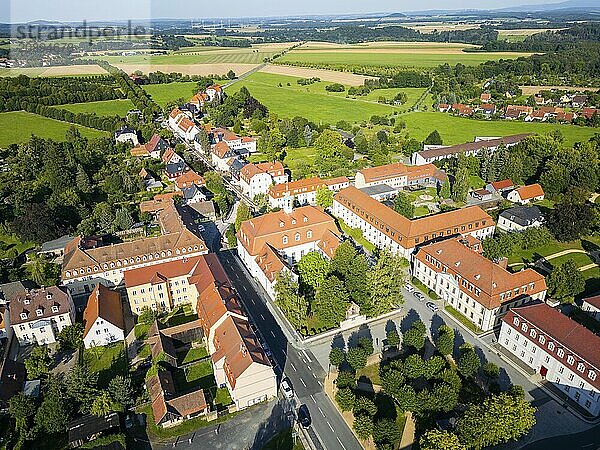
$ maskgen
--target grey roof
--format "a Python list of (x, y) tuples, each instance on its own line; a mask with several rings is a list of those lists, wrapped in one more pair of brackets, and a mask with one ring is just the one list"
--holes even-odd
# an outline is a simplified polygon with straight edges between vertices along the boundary
[(239, 172), (244, 166), (248, 164), (247, 162), (238, 158), (235, 158), (230, 167), (231, 170), (233, 171), (237, 171)]
[(115, 132), (115, 136), (119, 136), (123, 134), (137, 134), (137, 132), (135, 129), (128, 127), (124, 126)]
[(519, 206), (510, 208), (503, 211), (500, 216), (517, 224), (521, 226), (527, 226), (537, 221), (542, 221), (544, 218), (541, 212), (537, 206)]
[(41, 245), (40, 252), (48, 252), (63, 249), (69, 242), (73, 240), (74, 237), (69, 235), (65, 235), (58, 238), (44, 243)]
[(183, 160), (176, 163), (170, 163), (166, 165), (165, 169), (168, 174), (173, 174), (181, 172), (185, 169), (186, 165), (186, 164)]
[(369, 196), (377, 195), (390, 194), (394, 194), (399, 190), (393, 188), (386, 184), (380, 184), (378, 185), (370, 186), (358, 189)]
[(23, 281), (18, 281), (6, 283), (0, 285), (0, 303), (7, 302), (11, 301), (13, 297), (19, 293), (27, 291), (29, 289), (33, 289), (37, 286), (34, 283), (28, 280)]
[(215, 214), (215, 210), (214, 203), (211, 201), (206, 201), (202, 202), (198, 202), (191, 205), (189, 206), (197, 212), (205, 216), (214, 216)]
[(194, 198), (195, 196), (199, 191), (195, 184), (192, 184), (192, 185), (182, 190), (184, 199), (189, 200)]

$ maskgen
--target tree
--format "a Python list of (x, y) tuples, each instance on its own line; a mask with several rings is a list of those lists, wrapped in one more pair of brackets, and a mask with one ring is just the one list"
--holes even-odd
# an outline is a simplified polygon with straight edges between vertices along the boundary
[(564, 242), (576, 240), (586, 235), (590, 234), (592, 224), (594, 223), (595, 218), (593, 206), (586, 204), (581, 205), (577, 204), (566, 203), (555, 205), (555, 206), (548, 218), (548, 227), (554, 236), (559, 240)]
[(81, 164), (77, 165), (76, 181), (76, 185), (78, 190), (84, 194), (88, 194), (92, 192), (92, 185), (89, 177)]
[(138, 323), (141, 324), (151, 325), (156, 319), (156, 312), (150, 308), (146, 306), (144, 307), (143, 307), (138, 317)]
[(440, 371), (446, 366), (446, 360), (439, 355), (435, 355), (424, 361), (423, 376), (429, 380), (437, 376)]
[(234, 71), (233, 70), (229, 70), (227, 74), (227, 78), (231, 80), (232, 80), (236, 78), (236, 75)]
[(345, 370), (339, 372), (335, 382), (336, 382), (336, 386), (340, 389), (348, 387), (352, 389), (356, 388), (356, 376), (354, 372)]
[(403, 335), (403, 346), (413, 347), (417, 350), (423, 349), (425, 342), (425, 333), (421, 330), (419, 326), (415, 326), (415, 323), (420, 322), (419, 320), (412, 325), (410, 329), (406, 331)]
[(451, 355), (453, 351), (454, 345), (454, 330), (446, 325), (441, 325), (438, 330), (438, 335), (435, 340), (436, 347), (441, 354), (445, 356)]
[(345, 360), (345, 355), (344, 350), (338, 347), (332, 347), (329, 354), (329, 358), (330, 364), (336, 367), (339, 367)]
[(346, 388), (338, 389), (335, 395), (335, 399), (341, 410), (345, 412), (347, 411), (351, 411), (353, 408), (355, 400), (355, 395), (351, 388)]
[(316, 292), (328, 273), (329, 271), (329, 262), (324, 258), (320, 252), (312, 251), (302, 256), (297, 265), (297, 269), (300, 277), (301, 287), (308, 285), (311, 295)]
[(89, 413), (93, 401), (98, 394), (97, 386), (98, 378), (98, 374), (90, 371), (86, 365), (78, 364), (71, 370), (66, 378), (66, 393), (74, 402), (79, 404), (79, 410), (83, 413)]
[(252, 218), (252, 214), (248, 206), (245, 202), (241, 201), (238, 204), (236, 215), (235, 224), (234, 224), (236, 234), (240, 228), (242, 223)]
[(364, 349), (360, 347), (355, 347), (349, 349), (346, 356), (346, 359), (348, 363), (353, 369), (357, 371), (365, 367), (367, 362), (367, 355)]
[(394, 368), (388, 368), (382, 372), (381, 377), (383, 389), (384, 391), (393, 397), (396, 398), (402, 387), (405, 386), (405, 378), (401, 370)]
[(421, 450), (466, 450), (465, 446), (461, 444), (458, 438), (454, 433), (447, 431), (442, 431), (435, 429), (433, 429), (428, 431), (421, 437), (419, 442)]
[(74, 350), (78, 349), (81, 345), (83, 341), (83, 325), (80, 323), (75, 323), (74, 325), (67, 326), (60, 331), (58, 335), (58, 340), (60, 344), (60, 349)]
[(373, 310), (368, 290), (368, 283), (367, 279), (368, 267), (368, 263), (363, 255), (358, 255), (356, 250), (350, 242), (345, 241), (338, 246), (330, 263), (330, 272), (339, 278), (344, 281), (345, 287), (353, 301), (360, 307), (362, 313), (368, 315), (372, 314)]
[(364, 350), (365, 353), (367, 357), (373, 354), (374, 352), (374, 348), (372, 338), (369, 336), (363, 336), (358, 339), (358, 347)]
[(207, 133), (204, 127), (200, 127), (200, 131), (197, 136), (197, 140), (200, 144), (200, 146), (204, 153), (208, 153), (210, 150), (210, 141)]
[(38, 409), (34, 419), (36, 426), (50, 434), (64, 432), (69, 419), (67, 405), (63, 397), (62, 388), (59, 381), (55, 376), (51, 376), (48, 380), (43, 397), (43, 401)]
[(126, 410), (134, 405), (133, 396), (133, 390), (130, 378), (118, 375), (109, 382), (108, 391), (113, 402), (119, 405), (121, 410)]
[(451, 191), (451, 198), (456, 202), (464, 202), (466, 201), (469, 188), (470, 185), (468, 168), (464, 166), (461, 166), (460, 159), (459, 157), (459, 166), (457, 169), (453, 185)]
[(340, 169), (348, 166), (348, 162), (353, 160), (353, 151), (344, 145), (340, 134), (330, 129), (325, 129), (314, 141), (313, 146), (315, 149), (316, 154), (314, 166), (319, 173), (328, 174)]
[(459, 356), (457, 365), (460, 373), (465, 377), (471, 377), (475, 376), (481, 366), (481, 361), (479, 356), (475, 351), (474, 347), (470, 343), (465, 343), (460, 346), (459, 351)]
[(115, 216), (113, 223), (113, 228), (118, 231), (122, 231), (130, 229), (134, 225), (134, 221), (132, 216), (128, 209), (124, 208), (121, 208), (116, 211)]
[(398, 427), (396, 421), (390, 418), (382, 418), (375, 422), (373, 429), (373, 439), (376, 444), (378, 449), (383, 447), (381, 446), (388, 446), (392, 449), (401, 438), (401, 431)]
[(50, 365), (52, 361), (47, 347), (36, 345), (31, 351), (29, 355), (25, 360), (25, 365), (27, 373), (27, 378), (30, 380), (36, 379), (48, 374), (50, 369)]
[(440, 188), (439, 195), (442, 199), (447, 199), (451, 197), (451, 191), (449, 179), (448, 177), (445, 177)]
[(336, 327), (345, 317), (348, 308), (349, 300), (348, 294), (341, 280), (333, 275), (331, 275), (324, 279), (319, 288), (311, 305), (311, 312), (320, 319), (323, 324), (327, 327)]
[(33, 253), (27, 256), (28, 260), (26, 267), (31, 275), (31, 279), (41, 286), (52, 286), (58, 284), (60, 273), (60, 269), (58, 265), (50, 262), (46, 256), (37, 253)]
[(308, 303), (305, 297), (299, 295), (298, 284), (292, 279), (290, 271), (284, 270), (277, 273), (276, 283), (274, 288), (275, 292), (276, 303), (288, 319), (292, 325), (298, 329), (305, 324), (308, 312)]
[(442, 145), (443, 143), (442, 139), (438, 131), (434, 130), (427, 136), (423, 143), (426, 145)]
[(456, 423), (456, 431), (462, 444), (469, 448), (480, 449), (518, 439), (527, 433), (536, 424), (535, 413), (535, 408), (522, 398), (513, 396), (504, 393), (487, 398), (482, 404), (474, 404), (470, 406)]
[(415, 208), (407, 195), (399, 190), (394, 200), (394, 210), (405, 217), (410, 219), (414, 217)]
[(498, 378), (500, 374), (500, 370), (498, 366), (493, 363), (489, 362), (487, 362), (483, 367), (482, 371), (488, 380), (488, 381), (493, 380)]
[(380, 253), (379, 257), (375, 266), (367, 274), (367, 284), (370, 297), (370, 301), (371, 309), (363, 312), (370, 316), (376, 316), (387, 312), (403, 303), (402, 287), (406, 276), (406, 272), (409, 265), (407, 260), (384, 249)]
[(354, 404), (353, 413), (355, 416), (366, 415), (372, 417), (377, 413), (377, 407), (375, 403), (370, 398), (363, 396), (357, 396)]
[(425, 363), (420, 355), (414, 354), (407, 357), (403, 365), (403, 372), (406, 377), (411, 379), (415, 379), (420, 377), (424, 375), (425, 369)]
[(105, 391), (100, 393), (94, 400), (91, 406), (90, 410), (91, 414), (99, 417), (103, 417), (112, 412), (118, 409), (112, 400), (109, 393)]
[(372, 434), (373, 430), (373, 421), (372, 416), (366, 415), (355, 415), (353, 424), (353, 428), (359, 438), (365, 440), (369, 438)]
[(399, 346), (400, 342), (400, 337), (398, 332), (396, 328), (394, 326), (394, 328), (387, 331), (386, 334), (387, 345), (392, 346), (390, 347), (396, 348)]
[(576, 262), (570, 258), (554, 268), (547, 278), (548, 293), (550, 297), (557, 299), (563, 302), (570, 301), (577, 295), (584, 291), (586, 282), (585, 278), (578, 268)]
[(324, 209), (330, 208), (333, 204), (333, 191), (332, 191), (326, 187), (322, 187), (317, 189), (316, 196), (316, 204)]
[(21, 392), (9, 399), (9, 414), (15, 421), (15, 430), (19, 435), (21, 440), (25, 439), (31, 427), (31, 420), (35, 415), (37, 407), (33, 398)]

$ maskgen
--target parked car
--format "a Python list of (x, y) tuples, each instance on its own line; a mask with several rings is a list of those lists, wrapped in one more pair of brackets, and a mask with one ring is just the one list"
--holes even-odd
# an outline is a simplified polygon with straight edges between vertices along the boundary
[(437, 305), (435, 303), (431, 302), (427, 302), (426, 304), (427, 308), (431, 310), (433, 312), (437, 312), (439, 309)]
[(419, 300), (422, 301), (425, 299), (425, 296), (421, 293), (417, 291), (415, 291), (414, 293), (413, 291), (413, 296)]
[(304, 404), (299, 407), (297, 417), (298, 415), (298, 421), (302, 427), (306, 429), (309, 428), (312, 422), (311, 418), (310, 413), (307, 406)]
[(408, 282), (404, 284), (404, 289), (408, 292), (410, 293), (414, 292), (415, 288), (409, 283)]
[(294, 395), (294, 392), (292, 388), (288, 378), (284, 378), (281, 383), (280, 387), (283, 394), (285, 398), (290, 399), (292, 399)]

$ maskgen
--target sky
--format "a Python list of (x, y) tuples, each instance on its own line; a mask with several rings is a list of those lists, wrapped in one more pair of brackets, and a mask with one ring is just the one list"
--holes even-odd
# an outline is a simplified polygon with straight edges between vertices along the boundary
[(291, 15), (335, 14), (379, 12), (396, 12), (433, 9), (491, 9), (526, 4), (542, 4), (555, 2), (558, 0), (421, 0), (417, 2), (410, 0), (294, 0), (227, 0), (220, 9), (219, 2), (208, 2), (196, 0), (27, 0), (0, 0), (0, 22), (18, 23), (37, 20), (77, 21), (145, 19), (152, 18), (190, 18), (239, 17), (257, 17)]

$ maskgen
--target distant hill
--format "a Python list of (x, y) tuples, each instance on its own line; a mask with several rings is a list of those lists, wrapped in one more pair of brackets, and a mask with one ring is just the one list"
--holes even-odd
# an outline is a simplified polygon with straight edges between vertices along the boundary
[(496, 11), (526, 12), (565, 10), (585, 10), (589, 12), (594, 11), (600, 11), (600, 5), (598, 0), (568, 0), (558, 3), (554, 3), (531, 5), (523, 5), (503, 8), (495, 10)]

